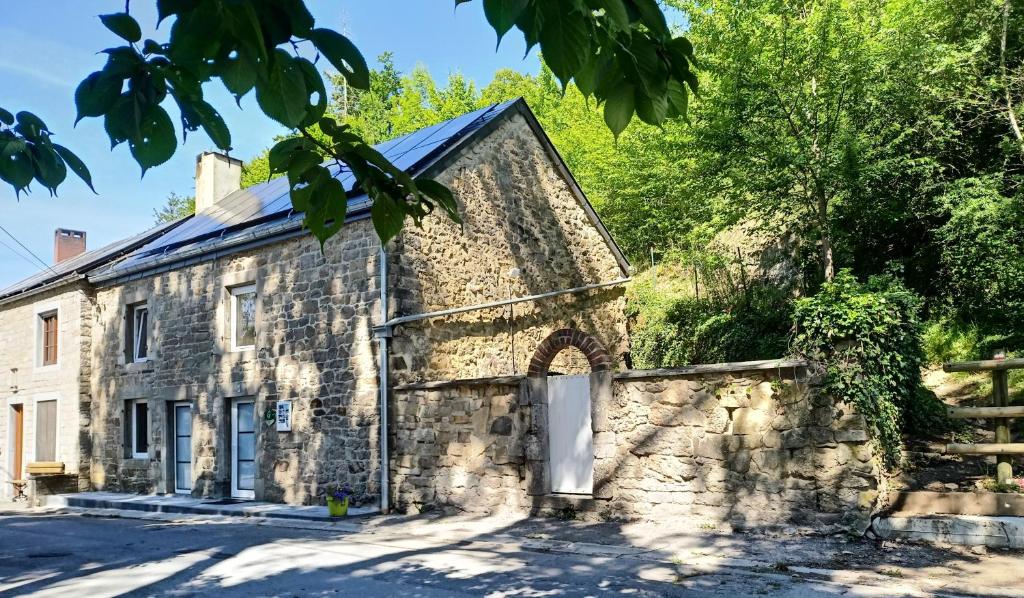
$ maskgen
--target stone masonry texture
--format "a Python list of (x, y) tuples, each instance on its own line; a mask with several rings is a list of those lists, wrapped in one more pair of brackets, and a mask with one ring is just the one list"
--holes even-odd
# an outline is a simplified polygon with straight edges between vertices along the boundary
[[(305, 505), (318, 502), (324, 486), (332, 482), (350, 482), (360, 501), (374, 500), (379, 493), (377, 382), (371, 327), (379, 301), (376, 275), (379, 246), (367, 220), (348, 224), (343, 234), (328, 243), (323, 253), (314, 238), (303, 237), (98, 290), (93, 360), (92, 481), (95, 489), (140, 492), (171, 492), (172, 443), (168, 437), (170, 405), (183, 400), (193, 407), (193, 496), (220, 497), (230, 494), (230, 410), (233, 399), (255, 399), (257, 460), (256, 499)], [(255, 283), (258, 290), (256, 350), (236, 352), (230, 348), (230, 287)], [(128, 304), (148, 302), (152, 324), (149, 361), (125, 364), (122, 340)], [(150, 401), (150, 451), (147, 459), (130, 459), (125, 444), (125, 401), (142, 399)], [(293, 431), (280, 432), (262, 416), (280, 400), (292, 401)]]
[[(255, 398), (258, 419), (256, 499), (301, 504), (319, 503), (327, 482), (352, 483), (359, 501), (377, 501), (379, 493), (377, 345), (371, 328), (379, 322), (379, 245), (368, 220), (351, 223), (321, 251), (313, 238), (303, 237), (97, 289), (92, 358), (91, 479), (95, 489), (143, 492), (172, 491), (172, 442), (168, 435), (172, 403), (186, 401), (193, 412), (193, 496), (218, 497), (230, 494), (229, 415), (232, 399)], [(551, 157), (521, 114), (500, 120), (495, 129), (450, 158), (435, 176), (455, 191), (465, 222), (461, 227), (440, 214), (427, 218), (421, 228), (409, 225), (388, 247), (392, 317), (468, 305), (610, 281), (624, 276), (620, 266)], [(616, 361), (628, 349), (621, 287), (400, 326), (393, 332), (392, 383), (447, 377), (460, 378), (527, 371), (530, 353), (554, 330), (584, 326), (595, 330)], [(256, 350), (239, 353), (229, 351), (229, 287), (255, 282), (258, 294)], [(128, 306), (146, 302), (152, 324), (150, 360), (143, 364), (125, 363), (123, 334)], [(149, 401), (151, 443), (147, 459), (131, 459), (126, 444), (126, 404), (134, 399)], [(293, 430), (281, 434), (261, 416), (279, 400), (293, 401)]]
[[(775, 372), (743, 372), (613, 380), (609, 394), (593, 411), (595, 485), (593, 498), (582, 502), (583, 516), (606, 519), (653, 519), (685, 517), (742, 528), (788, 524), (862, 526), (867, 521), (878, 484), (879, 471), (862, 416), (821, 392), (820, 384), (798, 369), (796, 377)], [(530, 487), (531, 463), (546, 459), (539, 436), (546, 433), (545, 410), (531, 399), (527, 383), (478, 381), (441, 388), (399, 390), (394, 398), (392, 471), (395, 504), (411, 512), (444, 506), (468, 512), (543, 511), (548, 502)]]
[[(422, 228), (408, 227), (390, 248), (393, 295), (391, 317), (473, 305), (616, 280), (624, 275), (610, 248), (591, 221), (542, 144), (522, 116), (517, 113), (463, 153), (436, 178), (451, 187), (460, 201), (463, 226), (443, 217), (427, 218)], [(401, 325), (394, 332), (391, 367), (395, 383), (525, 374), (534, 351), (552, 331), (565, 328), (583, 328), (597, 337), (617, 365), (628, 348), (622, 286)]]

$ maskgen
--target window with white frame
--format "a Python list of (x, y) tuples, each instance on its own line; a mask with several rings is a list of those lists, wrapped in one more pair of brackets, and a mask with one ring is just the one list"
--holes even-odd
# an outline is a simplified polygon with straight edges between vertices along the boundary
[(231, 348), (235, 351), (255, 349), (256, 325), (256, 284), (252, 284), (232, 288), (231, 293), (230, 327), (231, 337)]
[(130, 458), (145, 459), (149, 457), (148, 445), (149, 439), (149, 415), (147, 401), (140, 399), (126, 402), (126, 419), (127, 423), (126, 430), (127, 440), (126, 444), (129, 448)]
[(58, 339), (59, 335), (58, 318), (58, 314), (56, 310), (50, 311), (38, 314), (39, 319), (37, 329), (38, 333), (37, 345), (39, 349), (39, 364), (43, 366), (56, 365), (58, 360)]
[(147, 361), (149, 353), (148, 343), (149, 331), (149, 324), (148, 305), (143, 303), (129, 307), (129, 312), (128, 316), (129, 320), (129, 353), (130, 361), (138, 363)]

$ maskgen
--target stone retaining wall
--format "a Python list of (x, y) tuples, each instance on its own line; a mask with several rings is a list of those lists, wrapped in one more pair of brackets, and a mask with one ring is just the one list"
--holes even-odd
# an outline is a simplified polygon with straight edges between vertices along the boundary
[[(809, 378), (805, 367), (744, 370), (744, 364), (725, 365), (706, 372), (691, 370), (599, 372), (591, 376), (596, 488), (591, 499), (577, 501), (587, 517), (610, 519), (656, 519), (687, 516), (711, 524), (726, 522), (736, 527), (800, 524), (822, 527), (831, 524), (865, 526), (877, 493), (878, 469), (863, 418), (822, 392), (819, 380)], [(393, 394), (392, 467), (394, 502), (400, 509), (417, 510), (440, 506), (475, 512), (539, 510), (551, 502), (546, 495), (546, 381), (542, 378), (507, 378), (398, 387)]]

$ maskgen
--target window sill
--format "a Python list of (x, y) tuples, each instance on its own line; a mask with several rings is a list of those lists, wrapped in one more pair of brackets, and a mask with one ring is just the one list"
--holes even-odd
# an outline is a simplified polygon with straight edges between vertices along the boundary
[(153, 361), (148, 359), (146, 361), (134, 362), (123, 364), (123, 368), (126, 373), (149, 372), (154, 369)]
[(36, 373), (46, 373), (59, 371), (61, 365), (59, 361), (58, 363), (46, 365), (39, 365), (35, 366), (33, 372)]
[(132, 456), (124, 459), (122, 465), (125, 467), (148, 467), (152, 460), (148, 457), (138, 457)]

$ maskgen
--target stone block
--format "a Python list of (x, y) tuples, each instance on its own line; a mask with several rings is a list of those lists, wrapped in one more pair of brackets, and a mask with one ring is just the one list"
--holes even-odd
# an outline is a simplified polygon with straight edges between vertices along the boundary
[(837, 442), (845, 443), (849, 442), (854, 443), (866, 442), (870, 439), (868, 433), (863, 429), (840, 429), (835, 431), (834, 437)]
[(648, 425), (638, 427), (626, 439), (628, 450), (636, 455), (647, 455), (660, 454), (665, 455), (688, 456), (693, 455), (693, 442), (688, 428), (680, 426), (674, 427), (664, 427)]
[(809, 433), (807, 428), (797, 428), (784, 431), (780, 433), (782, 449), (795, 449), (804, 447), (809, 444)]
[(737, 434), (750, 435), (759, 434), (763, 431), (770, 429), (772, 416), (768, 413), (764, 411), (744, 407), (734, 410), (732, 414), (732, 433)]
[(771, 412), (774, 411), (776, 406), (773, 397), (774, 391), (770, 382), (762, 382), (752, 387), (750, 394), (750, 407), (758, 410)]

